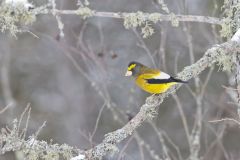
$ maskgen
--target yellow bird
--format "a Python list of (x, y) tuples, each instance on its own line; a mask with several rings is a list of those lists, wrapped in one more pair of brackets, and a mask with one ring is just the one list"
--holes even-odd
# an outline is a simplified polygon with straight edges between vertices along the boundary
[(127, 72), (126, 72), (125, 76), (133, 76), (135, 79), (135, 83), (143, 90), (152, 94), (158, 94), (166, 92), (171, 86), (177, 83), (186, 83), (188, 82), (172, 77), (166, 73), (163, 72), (156, 69), (153, 69), (146, 66), (140, 63), (136, 62), (130, 62), (128, 66)]

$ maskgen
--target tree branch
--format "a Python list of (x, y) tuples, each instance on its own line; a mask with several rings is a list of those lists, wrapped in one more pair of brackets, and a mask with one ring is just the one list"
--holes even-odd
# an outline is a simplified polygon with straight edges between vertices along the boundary
[[(85, 152), (86, 158), (89, 159), (94, 159), (101, 158), (109, 152), (113, 152), (117, 149), (115, 145), (125, 139), (129, 136), (133, 134), (133, 133), (145, 120), (153, 118), (155, 116), (157, 107), (163, 102), (163, 100), (171, 94), (176, 92), (180, 87), (180, 83), (166, 92), (162, 94), (158, 95), (153, 95), (147, 98), (145, 104), (143, 104), (140, 110), (135, 117), (126, 124), (126, 125), (119, 129), (110, 133), (106, 134), (104, 140), (99, 144), (93, 148)], [(206, 51), (203, 57), (199, 59), (196, 63), (184, 68), (183, 72), (178, 73), (178, 77), (184, 80), (188, 80), (199, 75), (203, 71), (208, 67), (212, 66), (215, 63), (223, 56), (224, 56), (236, 53), (236, 51), (240, 51), (240, 44), (239, 46), (240, 40), (235, 38), (232, 41), (226, 42), (220, 45), (216, 45)], [(240, 30), (232, 37), (240, 37), (239, 36)]]
[(148, 20), (152, 21), (152, 18), (156, 17), (161, 21), (172, 21), (174, 17), (177, 21), (192, 22), (200, 22), (205, 23), (221, 25), (221, 21), (219, 18), (206, 16), (188, 15), (174, 15), (173, 13), (169, 14), (153, 13), (139, 12), (135, 13), (119, 12), (106, 12), (91, 10), (90, 8), (84, 7), (80, 8), (76, 10), (60, 10), (56, 9), (52, 10), (53, 9), (48, 9), (42, 10), (36, 9), (36, 14), (48, 14), (53, 13), (53, 11), (57, 14), (62, 15), (85, 15), (86, 17), (90, 16), (108, 18), (112, 18), (123, 19), (127, 16), (131, 14), (133, 14), (142, 13), (143, 15), (143, 17), (142, 17), (145, 21)]

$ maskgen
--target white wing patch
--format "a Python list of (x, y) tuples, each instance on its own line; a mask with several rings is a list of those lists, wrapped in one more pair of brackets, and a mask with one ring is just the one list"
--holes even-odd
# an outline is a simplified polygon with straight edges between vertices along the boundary
[(170, 77), (171, 76), (166, 73), (162, 72), (160, 72), (159, 75), (158, 75), (152, 78), (157, 79), (169, 79)]

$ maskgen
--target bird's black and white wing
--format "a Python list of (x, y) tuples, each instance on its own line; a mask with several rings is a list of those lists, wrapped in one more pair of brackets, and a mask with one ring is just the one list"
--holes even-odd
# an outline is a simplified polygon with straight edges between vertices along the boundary
[(164, 72), (160, 72), (159, 74), (154, 76), (151, 78), (146, 78), (144, 79), (148, 82), (146, 83), (153, 84), (161, 84), (175, 82), (182, 83), (186, 83), (186, 82), (179, 79), (174, 78), (172, 77), (168, 74)]

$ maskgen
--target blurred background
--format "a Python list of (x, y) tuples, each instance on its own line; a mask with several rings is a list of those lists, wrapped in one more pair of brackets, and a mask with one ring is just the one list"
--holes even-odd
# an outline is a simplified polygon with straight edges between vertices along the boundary
[[(152, 67), (158, 68), (174, 76), (185, 67), (193, 63), (203, 56), (204, 52), (213, 45), (222, 42), (219, 32), (220, 26), (201, 23), (190, 23), (180, 22), (179, 27), (173, 27), (170, 22), (162, 22), (152, 25), (155, 31), (151, 37), (144, 39), (141, 34), (141, 28), (126, 30), (121, 19), (93, 17), (84, 20), (75, 15), (61, 15), (64, 25), (65, 38), (59, 38), (59, 31), (55, 17), (48, 15), (38, 15), (35, 23), (27, 28), (40, 38), (37, 38), (28, 33), (18, 34), (17, 39), (7, 34), (1, 34), (0, 41), (0, 105), (2, 109), (11, 102), (12, 106), (7, 111), (0, 115), (0, 122), (2, 127), (12, 123), (14, 118), (18, 118), (29, 103), (31, 107), (31, 118), (27, 134), (31, 136), (46, 120), (46, 124), (38, 138), (50, 142), (51, 138), (54, 143), (67, 144), (83, 149), (88, 149), (102, 141), (105, 134), (121, 127), (138, 112), (146, 97), (150, 95), (141, 90), (134, 84), (134, 80), (124, 76), (128, 63), (133, 60)], [(197, 141), (197, 155), (203, 159), (219, 160), (230, 159), (235, 160), (240, 158), (239, 127), (233, 123), (210, 123), (209, 121), (226, 117), (237, 118), (236, 106), (232, 104), (225, 86), (228, 86), (228, 75), (216, 67), (207, 69), (198, 78), (190, 80), (189, 84), (181, 87), (174, 96), (167, 98), (159, 108), (157, 117), (151, 122), (147, 122), (138, 129), (134, 135), (118, 145), (120, 152), (112, 156), (107, 156), (103, 159), (135, 160), (144, 159), (148, 160), (155, 159), (186, 159), (191, 157), (192, 150), (189, 144), (195, 140)], [(89, 8), (100, 11), (125, 12), (136, 12), (136, 11), (165, 13), (157, 0), (107, 0), (103, 1), (95, 0), (89, 0)], [(221, 7), (224, 0), (164, 0), (170, 12), (177, 14), (183, 14), (222, 17)], [(57, 9), (78, 9), (76, 0), (57, 0)], [(16, 159), (12, 152), (0, 157), (3, 160), (12, 160)], [(44, 1), (31, 1), (37, 6), (48, 2)]]

